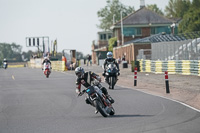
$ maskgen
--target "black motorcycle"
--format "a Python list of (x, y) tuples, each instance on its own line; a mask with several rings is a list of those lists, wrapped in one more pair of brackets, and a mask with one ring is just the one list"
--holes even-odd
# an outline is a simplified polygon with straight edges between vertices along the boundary
[(119, 74), (119, 72), (117, 68), (114, 64), (109, 64), (106, 69), (105, 77), (106, 79), (107, 84), (108, 82), (109, 88), (110, 89), (114, 89), (114, 87), (118, 79), (117, 78)]
[(100, 112), (102, 116), (106, 117), (110, 115), (114, 115), (115, 113), (115, 112), (114, 108), (113, 108), (111, 103), (102, 92), (101, 89), (100, 89), (96, 86), (91, 86), (81, 92), (78, 96), (82, 96), (85, 93), (87, 93), (87, 97), (92, 106), (93, 106), (97, 109), (96, 110)]

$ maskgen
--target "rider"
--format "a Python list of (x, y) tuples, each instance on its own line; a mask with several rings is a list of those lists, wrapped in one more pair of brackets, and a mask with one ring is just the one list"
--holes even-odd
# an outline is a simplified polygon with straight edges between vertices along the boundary
[[(92, 85), (92, 81), (95, 81), (95, 79), (99, 81), (100, 83), (101, 81), (101, 77), (98, 75), (92, 72), (85, 72), (83, 68), (82, 67), (78, 67), (75, 69), (75, 73), (77, 77), (76, 84), (77, 85), (76, 89), (76, 93), (79, 94), (81, 93), (81, 84), (85, 87), (87, 88)], [(107, 89), (104, 87), (102, 87), (102, 86), (99, 82), (96, 86), (100, 88), (105, 95), (111, 103), (114, 103), (114, 100), (110, 97), (112, 96), (108, 95)], [(85, 100), (87, 104), (91, 104), (87, 98)]]
[[(7, 65), (7, 59), (5, 57), (2, 63), (3, 63), (3, 66), (5, 62), (6, 64)], [(6, 66), (6, 67), (7, 67), (7, 66)]]
[(113, 58), (113, 56), (112, 52), (108, 52), (107, 55), (107, 57), (104, 62), (104, 68), (103, 66), (104, 70), (103, 74), (102, 74), (105, 78), (106, 82), (108, 81), (108, 77), (107, 76), (105, 77), (106, 69), (107, 66), (112, 63), (115, 64), (118, 70), (118, 77), (120, 75), (119, 70), (120, 72), (119, 66), (115, 58)]
[(7, 59), (5, 58), (4, 57), (3, 63), (6, 62), (7, 64)]
[[(47, 65), (49, 63), (51, 66), (51, 62), (48, 57), (44, 57), (44, 59), (42, 63), (43, 66), (45, 62)], [(50, 66), (50, 70), (51, 72), (51, 68)], [(44, 70), (43, 67), (42, 70)]]

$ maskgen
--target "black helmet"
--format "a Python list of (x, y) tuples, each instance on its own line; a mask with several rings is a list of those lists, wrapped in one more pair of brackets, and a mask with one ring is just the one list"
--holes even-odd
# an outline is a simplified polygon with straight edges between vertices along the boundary
[(84, 75), (84, 69), (81, 67), (77, 67), (75, 70), (75, 72), (76, 76), (80, 77)]

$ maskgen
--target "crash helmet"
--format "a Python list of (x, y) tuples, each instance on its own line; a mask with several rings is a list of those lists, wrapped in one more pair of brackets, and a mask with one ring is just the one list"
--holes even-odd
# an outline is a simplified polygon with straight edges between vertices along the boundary
[(108, 52), (107, 55), (108, 60), (109, 59), (113, 58), (113, 56), (112, 52)]
[(48, 57), (44, 57), (44, 60), (48, 60)]
[(6, 58), (4, 58), (4, 61), (6, 61)]
[(84, 73), (85, 73), (83, 68), (81, 67), (77, 67), (75, 70), (75, 72), (76, 76), (80, 78), (81, 77), (83, 77)]

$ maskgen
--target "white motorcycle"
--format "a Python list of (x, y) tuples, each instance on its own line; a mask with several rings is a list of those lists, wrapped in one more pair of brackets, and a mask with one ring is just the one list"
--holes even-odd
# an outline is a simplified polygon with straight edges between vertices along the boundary
[(7, 62), (4, 62), (3, 64), (3, 68), (6, 69), (7, 69)]

